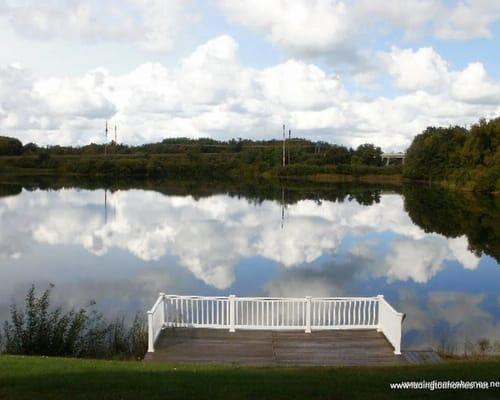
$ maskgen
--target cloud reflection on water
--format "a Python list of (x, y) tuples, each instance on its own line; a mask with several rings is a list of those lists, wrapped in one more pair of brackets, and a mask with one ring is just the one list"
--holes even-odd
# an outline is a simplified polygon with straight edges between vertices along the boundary
[(391, 290), (395, 288), (397, 306), (408, 314), (404, 329), (409, 334), (417, 332), (413, 344), (439, 343), (441, 331), (435, 327), (445, 324), (455, 337), (476, 337), (475, 325), (480, 324), (484, 335), (500, 337), (496, 313), (487, 311), (482, 307), (486, 294), (436, 290), (424, 294), (407, 285), (424, 285), (430, 282), (452, 262), (469, 271), (477, 270), (481, 259), (469, 250), (466, 236), (448, 238), (438, 234), (429, 234), (413, 223), (404, 208), (402, 195), (384, 193), (378, 203), (366, 206), (354, 201), (343, 202), (303, 200), (287, 205), (283, 227), (280, 203), (268, 200), (255, 204), (243, 198), (218, 195), (196, 199), (191, 196), (167, 196), (153, 191), (131, 190), (108, 193), (106, 211), (103, 204), (105, 191), (64, 189), (56, 191), (23, 191), (20, 195), (0, 198), (0, 289), (5, 294), (0, 297), (0, 315), (5, 316), (7, 302), (13, 299), (21, 302), (25, 287), (33, 282), (56, 282), (55, 302), (69, 306), (79, 306), (94, 298), (106, 309), (116, 313), (125, 310), (144, 310), (159, 290), (200, 294), (198, 290), (213, 293), (229, 293), (235, 284), (242, 286), (253, 284), (238, 281), (238, 270), (245, 261), (256, 262), (255, 268), (270, 269), (271, 263), (279, 268), (276, 275), (265, 275), (263, 286), (249, 286), (246, 291), (257, 295), (306, 296), (374, 295), (380, 288), (379, 279)]
[[(288, 206), (285, 225), (281, 229), (280, 216), (280, 204), (267, 200), (257, 207), (246, 200), (217, 195), (197, 200), (189, 196), (183, 197), (165, 196), (155, 192), (136, 190), (114, 192), (108, 196), (108, 222), (104, 222), (103, 191), (62, 190), (55, 192), (24, 192), (19, 196), (0, 200), (2, 251), (2, 257), (19, 258), (28, 250), (32, 241), (49, 245), (77, 245), (98, 256), (106, 254), (113, 248), (123, 249), (144, 261), (156, 261), (167, 255), (174, 256), (200, 280), (218, 289), (226, 289), (234, 283), (234, 271), (240, 260), (260, 256), (288, 268), (312, 262), (323, 256), (335, 253), (346, 236), (361, 236), (351, 248), (352, 253), (370, 251), (376, 265), (372, 272), (389, 280), (413, 280), (424, 284), (441, 270), (445, 260), (458, 260), (465, 268), (475, 269), (480, 259), (468, 250), (466, 237), (448, 239), (439, 235), (429, 235), (413, 224), (403, 208), (403, 201), (400, 195), (384, 195), (379, 203), (366, 207), (352, 201), (340, 203), (323, 201), (321, 205), (307, 199)], [(380, 234), (388, 231), (394, 236), (385, 252), (375, 249), (371, 250), (363, 238), (367, 233)]]

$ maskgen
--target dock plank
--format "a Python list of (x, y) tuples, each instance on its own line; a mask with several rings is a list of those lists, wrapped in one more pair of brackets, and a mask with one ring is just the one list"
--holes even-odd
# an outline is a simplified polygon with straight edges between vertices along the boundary
[(152, 362), (191, 363), (212, 363), (269, 366), (309, 366), (364, 365), (386, 365), (407, 363), (412, 361), (393, 354), (393, 349), (382, 334), (374, 330), (315, 331), (309, 334), (297, 331), (238, 331), (231, 333), (225, 330), (184, 328), (168, 328), (162, 332), (156, 344), (157, 351), (148, 354), (146, 360)]

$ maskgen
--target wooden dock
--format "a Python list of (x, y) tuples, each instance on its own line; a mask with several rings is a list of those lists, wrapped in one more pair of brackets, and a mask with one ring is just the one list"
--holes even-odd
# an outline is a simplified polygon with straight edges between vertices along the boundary
[(148, 352), (144, 360), (155, 362), (184, 363), (210, 363), (271, 366), (360, 366), (429, 363), (441, 362), (439, 356), (431, 350), (421, 351), (401, 351), (402, 323), (405, 315), (398, 312), (380, 295), (373, 297), (278, 298), (248, 297), (179, 296), (161, 293), (152, 308), (148, 313)]
[(408, 363), (403, 356), (394, 354), (393, 348), (382, 333), (372, 330), (343, 330), (315, 331), (308, 333), (297, 331), (241, 330), (231, 333), (227, 330), (194, 328), (167, 328), (162, 331), (155, 346), (155, 351), (147, 354), (146, 360), (154, 362), (183, 363), (211, 363), (266, 366), (348, 366), (371, 365), (391, 365)]

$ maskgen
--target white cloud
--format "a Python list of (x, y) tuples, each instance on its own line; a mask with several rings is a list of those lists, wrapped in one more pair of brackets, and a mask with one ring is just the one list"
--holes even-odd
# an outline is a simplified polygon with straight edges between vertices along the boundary
[(452, 88), (453, 95), (459, 100), (466, 102), (498, 105), (500, 102), (500, 83), (489, 78), (483, 64), (478, 62), (470, 64), (462, 71), (458, 74)]
[(333, 47), (341, 46), (355, 31), (348, 18), (348, 7), (343, 2), (326, 0), (300, 1), (277, 1), (273, 2), (248, 0), (238, 1), (223, 0), (218, 3), (230, 19), (255, 29), (260, 30), (274, 42), (284, 46), (288, 49), (301, 53), (308, 52), (327, 52)]
[(428, 93), (432, 93), (444, 95), (453, 100), (464, 103), (497, 105), (500, 101), (500, 82), (495, 81), (488, 76), (483, 64), (479, 62), (471, 63), (464, 69), (460, 71), (450, 70), (446, 61), (432, 48), (421, 48), (415, 51), (411, 49), (400, 49), (393, 47), (390, 53), (381, 53), (381, 58), (387, 67), (390, 75), (395, 79), (395, 83), (398, 88), (409, 91), (424, 90)]
[(450, 4), (446, 1), (434, 0), (355, 0), (351, 1), (331, 0), (286, 0), (271, 2), (260, 0), (245, 0), (241, 1), (219, 0), (218, 4), (229, 20), (243, 25), (261, 33), (270, 40), (293, 54), (321, 56), (336, 55), (333, 59), (337, 64), (340, 60), (350, 62), (365, 62), (368, 60), (359, 57), (370, 42), (370, 38), (384, 36), (402, 31), (405, 38), (414, 39), (428, 32), (443, 39), (467, 39), (492, 36), (490, 26), (500, 18), (500, 7), (495, 1), (481, 0), (458, 1)]
[(341, 100), (347, 98), (341, 83), (337, 76), (330, 76), (318, 67), (314, 65), (295, 60), (291, 60), (270, 68), (265, 69), (257, 78), (257, 81), (260, 85), (262, 89), (262, 96), (274, 105), (285, 108), (290, 111), (298, 111), (321, 110), (339, 104)]
[(491, 30), (491, 25), (500, 19), (500, 3), (496, 1), (486, 0), (466, 0), (458, 2), (456, 6), (448, 12), (446, 18), (442, 19), (436, 28), (436, 35), (442, 39), (447, 39), (460, 40), (474, 38), (490, 38), (494, 35)]
[(187, 9), (191, 2), (182, 0), (108, 0), (104, 1), (94, 0), (64, 0), (60, 1), (46, 0), (36, 0), (12, 1), (6, 0), (0, 10), (0, 15), (5, 16), (20, 35), (43, 40), (54, 39), (73, 40), (92, 43), (109, 41), (121, 43), (131, 43), (152, 51), (167, 51), (173, 48), (176, 37), (181, 29), (195, 18)]
[(370, 97), (347, 89), (341, 76), (328, 73), (317, 65), (294, 59), (261, 69), (241, 66), (238, 55), (238, 44), (231, 36), (223, 35), (205, 42), (170, 69), (159, 63), (146, 63), (125, 74), (114, 74), (101, 67), (77, 77), (36, 79), (18, 65), (0, 69), (0, 128), (5, 134), (15, 135), (24, 141), (35, 141), (41, 144), (74, 144), (81, 145), (105, 140), (102, 132), (105, 119), (112, 119), (119, 124), (119, 140), (131, 144), (155, 141), (177, 136), (226, 138), (237, 137), (267, 138), (277, 136), (284, 121), (300, 136), (331, 141), (353, 146), (368, 142), (383, 146), (384, 150), (401, 150), (408, 146), (414, 136), (430, 125), (470, 124), (482, 117), (490, 118), (499, 115), (500, 84), (489, 77), (481, 64), (472, 64), (462, 71), (449, 71), (446, 62), (433, 49), (405, 50), (394, 48), (391, 53), (381, 55), (384, 64), (404, 93), (393, 97)]
[(91, 119), (102, 119), (114, 114), (116, 110), (115, 106), (102, 94), (101, 83), (97, 80), (99, 71), (95, 71), (78, 80), (70, 79), (62, 79), (54, 78), (42, 80), (35, 82), (33, 88), (33, 95), (37, 98), (42, 99), (47, 106), (46, 114), (57, 116), (77, 118), (81, 117)]
[(416, 50), (393, 48), (391, 52), (387, 55), (388, 59), (387, 62), (389, 69), (389, 73), (395, 78), (397, 86), (402, 89), (410, 90), (426, 89), (432, 91), (438, 91), (449, 82), (449, 74), (447, 62), (432, 48), (427, 47)]

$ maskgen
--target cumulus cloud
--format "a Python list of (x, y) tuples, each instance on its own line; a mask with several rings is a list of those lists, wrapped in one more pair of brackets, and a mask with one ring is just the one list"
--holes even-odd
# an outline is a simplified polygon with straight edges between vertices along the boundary
[(82, 117), (88, 119), (102, 119), (114, 114), (116, 111), (116, 106), (104, 97), (100, 89), (101, 85), (98, 79), (98, 75), (99, 71), (95, 71), (78, 80), (52, 78), (38, 81), (33, 84), (33, 95), (37, 98), (43, 101), (47, 108), (46, 113), (50, 115), (65, 117), (77, 118)]
[(451, 2), (436, 0), (409, 0), (405, 1), (369, 0), (356, 0), (348, 2), (337, 0), (288, 0), (272, 2), (257, 0), (232, 1), (228, 0), (219, 0), (218, 4), (229, 20), (243, 25), (263, 34), (271, 41), (293, 54), (321, 56), (335, 55), (334, 60), (338, 63), (339, 57), (348, 62), (359, 62), (369, 38), (396, 34), (402, 31), (405, 38), (414, 38), (428, 32), (442, 39), (467, 39), (491, 36), (491, 25), (500, 18), (500, 8), (497, 3), (486, 0), (475, 0)]
[(394, 77), (397, 87), (408, 90), (417, 90), (421, 89), (433, 91), (438, 91), (445, 85), (449, 79), (449, 74), (447, 62), (432, 48), (427, 47), (416, 50), (393, 48), (391, 52), (388, 56), (387, 64), (389, 68), (389, 73)]
[(244, 0), (238, 2), (223, 0), (218, 3), (230, 19), (255, 29), (260, 30), (274, 42), (284, 46), (288, 49), (299, 53), (320, 52), (328, 51), (332, 47), (343, 46), (344, 41), (349, 39), (355, 31), (348, 18), (348, 8), (344, 2), (323, 0), (307, 1), (287, 1), (273, 2)]
[[(37, 77), (36, 73), (18, 65), (0, 66), (0, 129), (3, 134), (18, 136), (21, 140), (49, 144), (81, 145), (103, 141), (104, 120), (113, 118), (119, 125), (119, 140), (135, 144), (176, 136), (228, 138), (233, 137), (268, 138), (279, 134), (282, 122), (286, 122), (299, 136), (357, 146), (368, 141), (383, 146), (384, 150), (404, 150), (415, 135), (430, 125), (470, 124), (482, 117), (493, 118), (500, 114), (500, 83), (489, 75), (482, 63), (473, 59), (467, 67), (457, 70), (433, 48), (380, 47), (378, 38), (385, 37), (383, 46), (397, 42), (402, 31), (407, 43), (425, 32), (443, 36), (468, 38), (489, 36), (492, 24), (498, 20), (500, 11), (497, 5), (481, 0), (452, 3), (434, 0), (388, 1), (377, 0), (335, 1), (328, 0), (238, 1), (219, 0), (218, 7), (232, 22), (244, 25), (268, 38), (271, 42), (286, 50), (280, 61), (257, 68), (240, 63), (240, 44), (226, 31), (200, 44), (190, 52), (180, 51), (183, 57), (168, 63), (138, 61), (133, 69), (118, 73), (100, 66), (80, 75)], [(197, 16), (190, 2), (153, 0), (115, 0), (103, 2), (78, 0), (57, 2), (25, 0), (21, 2), (3, 1), (0, 13), (20, 34), (32, 38), (124, 43), (128, 46), (164, 51), (171, 49), (180, 29)], [(393, 79), (396, 90), (392, 95), (372, 93), (388, 86), (387, 74)]]
[(498, 104), (500, 101), (500, 83), (489, 78), (483, 64), (477, 62), (469, 64), (463, 71), (458, 73), (452, 87), (452, 94), (459, 100), (470, 103), (491, 104)]
[(67, 40), (74, 40), (93, 43), (110, 41), (122, 43), (133, 43), (150, 51), (166, 51), (171, 50), (178, 32), (194, 17), (187, 9), (191, 1), (175, 0), (164, 1), (160, 0), (116, 0), (98, 1), (71, 0), (55, 1), (49, 0), (35, 1), (31, 0), (17, 1), (6, 0), (0, 7), (0, 15), (5, 16), (17, 32), (21, 35), (43, 40), (57, 38)]
[(35, 141), (41, 144), (67, 144), (80, 145), (103, 141), (104, 119), (112, 119), (119, 124), (119, 140), (135, 144), (176, 136), (229, 138), (236, 137), (268, 138), (280, 132), (281, 123), (286, 120), (298, 136), (327, 140), (353, 146), (368, 142), (381, 145), (386, 149), (404, 149), (415, 135), (430, 125), (470, 124), (482, 117), (493, 117), (499, 114), (499, 83), (489, 77), (481, 64), (472, 64), (461, 71), (450, 71), (445, 61), (431, 48), (414, 50), (393, 48), (391, 53), (381, 55), (389, 73), (394, 76), (396, 85), (405, 92), (392, 98), (362, 96), (348, 89), (339, 75), (328, 73), (317, 65), (294, 59), (261, 69), (242, 66), (238, 56), (238, 44), (231, 36), (223, 35), (207, 41), (181, 60), (177, 66), (168, 68), (159, 63), (144, 63), (128, 73), (114, 74), (101, 67), (77, 77), (37, 79), (22, 67), (14, 65), (0, 69), (0, 129), (7, 134), (19, 136), (23, 141)]
[(0, 130), (16, 134), (24, 142), (33, 141), (43, 144), (53, 143), (68, 144), (88, 143), (93, 140), (97, 139), (96, 133), (102, 130), (103, 119), (111, 117), (116, 111), (116, 106), (102, 94), (102, 90), (96, 78), (99, 71), (94, 71), (77, 79), (62, 78), (36, 79), (30, 72), (18, 65), (11, 65), (0, 68), (0, 109), (4, 111), (0, 115)]
[(500, 19), (500, 3), (488, 0), (467, 0), (458, 2), (458, 3), (437, 26), (436, 31), (437, 38), (446, 39), (460, 40), (472, 38), (491, 38), (493, 34), (490, 26)]
[(489, 77), (482, 63), (478, 62), (471, 63), (461, 71), (450, 70), (446, 61), (432, 48), (421, 48), (415, 51), (411, 49), (400, 49), (393, 47), (390, 53), (381, 54), (381, 58), (388, 68), (389, 74), (393, 77), (398, 88), (408, 91), (425, 91), (429, 93), (437, 93), (446, 94), (449, 99), (462, 103), (479, 104), (488, 104), (497, 105), (500, 101), (500, 83)]

